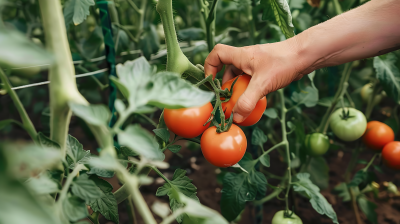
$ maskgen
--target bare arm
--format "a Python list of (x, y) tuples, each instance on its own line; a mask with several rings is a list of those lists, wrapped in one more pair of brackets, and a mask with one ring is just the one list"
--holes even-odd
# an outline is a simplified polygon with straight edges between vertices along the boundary
[(298, 35), (283, 42), (238, 48), (219, 44), (213, 50), (205, 61), (205, 75), (214, 75), (220, 70), (224, 64), (228, 65), (223, 78), (224, 82), (243, 72), (253, 76), (248, 88), (239, 99), (234, 108), (234, 120), (239, 123), (248, 116), (254, 108), (258, 100), (263, 96), (286, 86), (292, 82), (313, 71), (320, 68), (337, 65), (356, 60), (376, 56), (400, 49), (400, 0), (372, 0), (364, 5), (335, 17), (325, 22), (310, 28)]

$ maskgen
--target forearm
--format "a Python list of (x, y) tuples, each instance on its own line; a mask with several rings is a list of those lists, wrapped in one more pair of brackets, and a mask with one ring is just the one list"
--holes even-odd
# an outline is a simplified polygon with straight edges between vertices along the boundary
[(324, 67), (333, 66), (356, 60), (362, 59), (384, 54), (400, 48), (400, 0), (373, 0), (364, 5), (333, 18), (324, 23), (320, 24), (309, 29), (291, 39), (287, 40), (287, 44), (292, 48), (299, 60), (299, 72), (304, 75), (309, 73), (314, 70)]

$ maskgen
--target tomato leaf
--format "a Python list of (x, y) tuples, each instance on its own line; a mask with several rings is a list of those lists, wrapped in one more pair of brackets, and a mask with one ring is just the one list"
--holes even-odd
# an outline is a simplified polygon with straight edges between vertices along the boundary
[(278, 116), (277, 112), (275, 108), (269, 108), (264, 111), (264, 115), (265, 115), (270, 118), (273, 119), (277, 118)]
[(103, 125), (107, 125), (108, 121), (111, 117), (111, 113), (108, 107), (104, 105), (84, 105), (70, 102), (69, 104), (70, 108), (74, 113), (77, 116), (81, 118), (85, 121), (90, 124), (99, 126)]
[(319, 157), (312, 157), (309, 166), (307, 166), (307, 171), (310, 175), (310, 180), (321, 189), (325, 189), (328, 188), (329, 184), (329, 167), (326, 161), (322, 156), (317, 156)]
[(53, 141), (42, 133), (40, 131), (37, 136), (39, 142), (42, 147), (45, 147), (57, 149), (61, 149), (60, 145), (57, 143)]
[(160, 128), (162, 129), (153, 129), (153, 131), (155, 134), (157, 136), (163, 140), (163, 141), (167, 143), (169, 142), (170, 134), (168, 130), (164, 128)]
[(55, 212), (52, 207), (47, 205), (37, 198), (19, 181), (12, 179), (12, 178), (2, 174), (0, 174), (1, 179), (0, 184), (0, 192), (1, 204), (0, 215), (2, 223), (14, 223), (45, 224), (60, 224), (65, 223), (60, 220), (60, 217), (57, 217)]
[(148, 159), (153, 160), (164, 160), (165, 156), (159, 149), (158, 144), (155, 140), (153, 135), (152, 135), (146, 130), (136, 124), (137, 125), (131, 125), (127, 127), (124, 131), (119, 133), (118, 137), (120, 144), (126, 146), (134, 152)]
[(374, 172), (369, 171), (365, 172), (364, 170), (359, 170), (354, 176), (352, 180), (348, 184), (349, 187), (360, 187), (360, 189), (362, 189), (368, 185), (368, 184), (377, 179), (377, 178)]
[(239, 165), (245, 169), (248, 173), (243, 172), (239, 173), (228, 173), (224, 176), (223, 181), (223, 187), (221, 201), (220, 205), (222, 215), (229, 221), (234, 220), (243, 210), (247, 201), (251, 201), (262, 198), (265, 194), (267, 189), (267, 181), (264, 175), (254, 169), (254, 167), (258, 161), (252, 160), (250, 153), (246, 153), (245, 155), (239, 163)]
[(270, 158), (269, 154), (264, 154), (266, 155), (262, 155), (260, 158), (260, 160), (261, 164), (262, 164), (267, 167), (270, 167)]
[(340, 184), (336, 186), (333, 190), (333, 192), (339, 196), (341, 198), (343, 202), (347, 202), (351, 200), (351, 196), (346, 183), (340, 183)]
[(376, 75), (386, 93), (398, 104), (400, 104), (400, 73), (398, 68), (396, 64), (397, 59), (394, 53), (391, 53), (381, 56), (374, 57), (373, 65), (376, 71)]
[(83, 150), (83, 145), (79, 143), (77, 139), (70, 135), (68, 135), (67, 142), (66, 141), (67, 155), (67, 159), (69, 166), (70, 169), (72, 169), (78, 164), (83, 164), (87, 163), (90, 158), (91, 155), (89, 150)]
[(71, 190), (74, 195), (79, 197), (84, 200), (88, 201), (90, 200), (97, 199), (103, 196), (103, 192), (97, 187), (94, 181), (90, 180), (88, 175), (86, 174), (82, 174), (72, 182), (72, 185)]
[(260, 3), (263, 9), (263, 14), (262, 18), (263, 20), (267, 20), (271, 18), (272, 17), (274, 17), (277, 23), (281, 29), (283, 33), (287, 39), (292, 37), (295, 35), (294, 32), (294, 27), (292, 23), (292, 17), (288, 3), (286, 0), (261, 0)]
[(25, 185), (30, 189), (36, 194), (41, 195), (49, 194), (59, 192), (60, 188), (61, 187), (59, 183), (55, 182), (46, 171), (42, 172), (38, 176), (29, 178), (26, 182), (25, 180)]
[(252, 133), (252, 137), (251, 141), (253, 145), (257, 145), (263, 148), (263, 144), (267, 142), (268, 138), (267, 137), (264, 133), (260, 128), (256, 127), (253, 131)]
[[(166, 183), (162, 186), (157, 189), (156, 196), (161, 196), (168, 195), (170, 200), (170, 206), (172, 211), (176, 211), (179, 207), (180, 208), (184, 206), (180, 200), (176, 191), (180, 192), (184, 195), (196, 201), (200, 204), (197, 195), (196, 197), (197, 191), (196, 193), (197, 188), (192, 184), (192, 180), (185, 176), (187, 171), (180, 169), (176, 169), (173, 176), (172, 180)], [(180, 215), (175, 219), (180, 223), (181, 223), (185, 215)]]
[(13, 123), (14, 123), (20, 126), (21, 127), (23, 127), (23, 125), (19, 122), (15, 120), (11, 119), (8, 119), (0, 121), (0, 130)]
[(151, 54), (153, 54), (157, 53), (160, 47), (158, 34), (156, 29), (154, 25), (150, 24), (148, 28), (144, 29), (139, 42), (140, 49), (142, 50), (144, 57), (148, 60), (152, 59), (151, 58)]
[(377, 214), (375, 210), (378, 206), (374, 203), (368, 200), (365, 195), (361, 194), (357, 197), (357, 202), (361, 210), (366, 216), (367, 218), (371, 223), (376, 224), (378, 223)]
[(323, 215), (327, 215), (335, 224), (339, 224), (336, 213), (335, 212), (332, 207), (321, 193), (319, 188), (311, 182), (310, 178), (310, 174), (306, 173), (300, 173), (296, 175), (296, 176), (298, 180), (299, 181), (295, 182), (293, 187), (294, 191), (299, 192), (303, 192), (307, 194), (310, 198), (310, 202), (312, 206), (319, 214)]
[(177, 153), (181, 150), (182, 146), (178, 145), (172, 145), (168, 147), (169, 150), (174, 153)]
[(72, 23), (74, 23), (74, 25), (78, 25), (84, 21), (87, 17), (89, 15), (90, 15), (89, 7), (94, 5), (95, 4), (93, 0), (70, 0), (65, 3), (65, 5), (63, 10), (64, 16), (65, 24), (67, 28)]
[(118, 224), (119, 222), (118, 205), (116, 200), (112, 192), (113, 188), (111, 184), (104, 180), (96, 177), (94, 176), (90, 176), (90, 178), (97, 186), (103, 192), (102, 197), (93, 200), (89, 200), (88, 204), (91, 206), (92, 210), (96, 212), (100, 212), (107, 220), (110, 220)]
[(76, 196), (72, 196), (65, 199), (64, 198), (63, 205), (63, 211), (65, 215), (70, 221), (74, 222), (84, 218), (88, 216), (89, 214), (84, 200)]
[(150, 65), (143, 57), (141, 57), (133, 61), (129, 61), (122, 65), (121, 64), (117, 65), (117, 72), (119, 79), (117, 86), (121, 85), (125, 86), (124, 91), (129, 90), (129, 108), (135, 112), (136, 108), (147, 104), (163, 108), (169, 108), (174, 109), (186, 107), (202, 106), (208, 102), (210, 102), (213, 97), (213, 93), (201, 90), (187, 81), (180, 78), (178, 74), (167, 72), (162, 72), (154, 74)]
[(115, 172), (111, 170), (108, 170), (95, 167), (90, 167), (89, 165), (90, 169), (87, 173), (88, 174), (94, 174), (98, 176), (106, 178), (110, 178), (114, 176)]
[(307, 107), (314, 107), (318, 102), (318, 91), (317, 89), (310, 86), (308, 86), (303, 90), (302, 90), (299, 92), (294, 92), (291, 97), (292, 100), (296, 103), (300, 105), (300, 104), (304, 104)]
[(31, 67), (44, 66), (48, 66), (53, 63), (53, 59), (50, 53), (45, 50), (27, 39), (25, 35), (17, 31), (12, 30), (3, 28), (0, 28), (0, 66), (3, 68), (12, 68)]

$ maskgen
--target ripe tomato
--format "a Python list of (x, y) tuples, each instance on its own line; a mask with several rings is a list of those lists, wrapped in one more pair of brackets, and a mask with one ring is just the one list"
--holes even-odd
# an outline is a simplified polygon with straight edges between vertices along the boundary
[[(247, 87), (250, 81), (251, 78), (252, 77), (246, 74), (242, 74), (244, 75), (240, 75), (233, 88), (233, 93), (229, 101), (225, 103), (222, 103), (222, 107), (225, 112), (225, 117), (228, 118), (231, 116), (232, 110), (240, 96), (241, 96)], [(245, 126), (249, 126), (253, 125), (258, 122), (261, 118), (265, 110), (267, 105), (267, 101), (265, 96), (259, 100), (251, 114), (243, 121), (240, 123), (238, 123), (238, 125)], [(222, 89), (226, 89), (226, 88), (230, 90), (232, 84), (237, 77), (235, 77), (222, 85)]]
[(314, 156), (319, 156), (325, 154), (328, 150), (330, 145), (329, 140), (329, 138), (325, 135), (321, 133), (312, 133), (314, 134), (310, 134), (306, 135), (305, 142), (306, 147), (309, 155)]
[(176, 134), (185, 138), (193, 138), (198, 136), (204, 132), (209, 126), (209, 122), (206, 126), (203, 126), (211, 115), (213, 108), (211, 103), (208, 103), (200, 107), (198, 107), (175, 109), (164, 109), (164, 120), (169, 130), (170, 130)]
[(363, 137), (363, 142), (370, 148), (376, 150), (380, 150), (388, 143), (394, 141), (395, 136), (393, 130), (387, 125), (381, 122), (377, 121), (371, 121), (367, 123), (367, 126), (366, 131)]
[(272, 220), (271, 224), (303, 224), (302, 220), (295, 214), (294, 214), (289, 218), (284, 217), (284, 210), (280, 211), (278, 211), (274, 216)]
[[(369, 84), (364, 85), (361, 90), (360, 95), (361, 93), (361, 97), (364, 103), (368, 103), (370, 97), (373, 92), (372, 83), (367, 83)], [(379, 104), (381, 100), (385, 97), (386, 94), (383, 90), (382, 93), (376, 95), (373, 101), (374, 106), (375, 105)]]
[(202, 135), (200, 144), (202, 152), (207, 161), (214, 165), (218, 167), (229, 167), (237, 163), (241, 160), (245, 153), (247, 148), (247, 140), (245, 134), (237, 125), (233, 124), (232, 125), (228, 132), (217, 133), (215, 125), (209, 128)]
[(344, 141), (353, 141), (361, 137), (364, 133), (366, 129), (367, 124), (367, 120), (362, 112), (353, 108), (343, 108), (346, 115), (348, 112), (349, 117), (343, 117), (343, 109), (340, 108), (331, 114), (330, 121), (330, 126), (334, 134), (340, 139)]
[(400, 168), (400, 142), (398, 141), (393, 141), (385, 145), (382, 151), (382, 157), (386, 165), (390, 167), (391, 168), (399, 170)]

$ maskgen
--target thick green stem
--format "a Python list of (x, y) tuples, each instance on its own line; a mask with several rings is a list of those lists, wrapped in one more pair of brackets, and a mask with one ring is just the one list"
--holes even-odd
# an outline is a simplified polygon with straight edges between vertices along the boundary
[(375, 80), (374, 84), (373, 85), (373, 89), (372, 94), (370, 94), (367, 104), (366, 111), (365, 110), (365, 115), (367, 119), (368, 120), (372, 112), (375, 105), (376, 105), (375, 102), (374, 102), (378, 92), (378, 90), (377, 86), (378, 80)]
[(10, 96), (13, 101), (16, 108), (21, 118), (23, 127), (28, 133), (34, 142), (37, 142), (37, 133), (35, 128), (27, 113), (22, 104), (18, 96), (12, 88), (12, 87), (8, 80), (6, 75), (2, 69), (0, 67), (0, 79), (2, 82), (5, 89)]
[(137, 32), (136, 36), (136, 40), (139, 40), (140, 38), (141, 32), (142, 34), (144, 20), (145, 12), (146, 12), (147, 0), (141, 0), (141, 4), (140, 8), (138, 12), (140, 16)]
[(215, 45), (215, 39), (214, 41), (215, 33), (215, 22), (218, 0), (213, 0), (209, 14), (206, 21), (207, 36), (207, 40), (208, 48), (209, 52), (211, 52)]
[(135, 224), (137, 224), (137, 221), (135, 212), (133, 202), (132, 200), (134, 199), (130, 198), (127, 201), (128, 209), (128, 213), (132, 223)]
[[(343, 99), (344, 95), (346, 92), (349, 84), (346, 82), (344, 82), (342, 86), (342, 89), (339, 96), (338, 101), (341, 101), (342, 107), (343, 109), (344, 107), (344, 101)], [(329, 117), (327, 121), (325, 124), (324, 128), (322, 132), (324, 134), (326, 134), (329, 124)]]
[(356, 219), (356, 223), (359, 224), (363, 224), (363, 223), (360, 216), (358, 209), (356, 198), (354, 190), (350, 187), (349, 190), (351, 198), (353, 211), (355, 215)]
[(288, 183), (286, 192), (285, 196), (286, 208), (286, 212), (289, 212), (289, 194), (291, 187), (291, 182), (292, 178), (291, 171), (291, 162), (289, 144), (287, 139), (286, 120), (286, 114), (287, 110), (285, 104), (284, 90), (279, 88), (278, 92), (280, 96), (281, 102), (281, 120), (282, 138), (282, 142), (286, 142), (285, 143), (287, 158), (287, 162), (288, 168), (287, 166), (288, 176)]
[(347, 63), (345, 66), (339, 85), (339, 88), (335, 95), (331, 105), (328, 108), (321, 121), (320, 125), (317, 130), (319, 132), (321, 132), (325, 127), (326, 126), (330, 116), (336, 107), (336, 105), (339, 99), (341, 92), (342, 94), (342, 89), (345, 82), (347, 82), (351, 73), (352, 65), (352, 63)]
[(60, 145), (65, 157), (66, 142), (71, 114), (68, 104), (69, 101), (85, 104), (87, 104), (87, 102), (78, 91), (75, 80), (75, 73), (72, 61), (72, 58), (66, 33), (66, 29), (61, 5), (59, 1), (49, 0), (39, 0), (40, 7), (43, 25), (45, 33), (46, 45), (48, 49), (54, 56), (55, 62), (49, 69), (49, 73), (50, 107), (50, 135), (51, 139)]
[(98, 219), (100, 214), (99, 212), (93, 212), (89, 217), (88, 215), (89, 220), (94, 224), (100, 224)]
[(82, 164), (77, 164), (79, 165), (76, 165), (72, 172), (69, 174), (63, 187), (60, 193), (60, 195), (58, 199), (57, 203), (60, 207), (62, 205), (63, 201), (67, 195), (69, 188), (72, 183), (73, 180), (83, 168), (85, 168), (86, 167)]
[(256, 32), (255, 24), (254, 21), (253, 17), (252, 8), (253, 8), (251, 4), (249, 4), (247, 8), (247, 18), (249, 27), (250, 39), (250, 44), (253, 45), (255, 44)]

